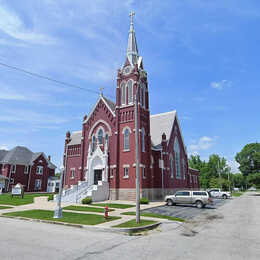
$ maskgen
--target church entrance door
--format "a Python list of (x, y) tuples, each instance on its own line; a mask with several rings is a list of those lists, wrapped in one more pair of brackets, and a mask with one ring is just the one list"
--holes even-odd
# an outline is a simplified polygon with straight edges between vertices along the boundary
[(102, 179), (102, 170), (94, 170), (94, 185), (97, 185), (99, 180), (100, 182)]

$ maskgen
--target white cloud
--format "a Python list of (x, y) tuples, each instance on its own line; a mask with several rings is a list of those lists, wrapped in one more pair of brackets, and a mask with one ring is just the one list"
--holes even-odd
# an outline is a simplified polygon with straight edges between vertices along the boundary
[(0, 150), (8, 150), (8, 146), (4, 144), (1, 144), (0, 146)]
[(217, 90), (221, 90), (225, 88), (230, 87), (232, 86), (232, 82), (227, 80), (222, 80), (218, 82), (211, 82), (210, 85), (211, 87), (217, 89)]
[(197, 142), (195, 142), (189, 146), (189, 150), (195, 155), (198, 154), (198, 151), (203, 150), (207, 150), (212, 147), (215, 141), (215, 138), (207, 137), (209, 136), (205, 136), (201, 137)]
[(15, 14), (8, 10), (2, 6), (0, 6), (0, 26), (1, 30), (13, 38), (33, 43), (44, 44), (54, 44), (56, 41), (51, 37), (40, 33), (34, 30), (30, 30), (26, 28), (26, 27), (20, 18)]
[(239, 173), (240, 171), (238, 167), (240, 166), (239, 163), (238, 163), (234, 160), (227, 160), (227, 165), (231, 168), (231, 172), (234, 173)]

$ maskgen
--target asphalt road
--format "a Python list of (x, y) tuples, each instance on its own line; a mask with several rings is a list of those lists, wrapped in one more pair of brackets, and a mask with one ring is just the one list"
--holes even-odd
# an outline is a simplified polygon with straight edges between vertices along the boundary
[(226, 203), (229, 203), (232, 199), (233, 198), (229, 199), (225, 199), (227, 200), (221, 199), (214, 199), (213, 201), (214, 205), (208, 205), (204, 208), (199, 209), (194, 205), (183, 205), (179, 204), (174, 206), (166, 206), (168, 205), (156, 207), (145, 210), (142, 211), (144, 212), (148, 212), (161, 214), (170, 216), (177, 217), (184, 219), (192, 219), (198, 216), (202, 213), (207, 211), (211, 211), (218, 208), (222, 206)]
[(252, 193), (247, 195), (233, 199), (215, 209), (200, 211), (201, 215), (198, 215), (189, 222), (181, 225), (176, 228), (176, 224), (171, 222), (162, 225), (160, 229), (142, 236), (130, 236), (119, 234), (104, 232), (99, 232), (64, 226), (42, 223), (25, 221), (13, 219), (0, 218), (0, 260), (10, 259), (27, 260), (46, 259), (50, 260), (69, 259), (77, 260), (86, 259), (104, 259), (108, 260), (113, 259), (142, 259), (154, 259), (173, 260), (178, 259), (193, 260), (218, 260), (222, 259), (229, 260), (260, 260), (260, 196), (252, 196)]

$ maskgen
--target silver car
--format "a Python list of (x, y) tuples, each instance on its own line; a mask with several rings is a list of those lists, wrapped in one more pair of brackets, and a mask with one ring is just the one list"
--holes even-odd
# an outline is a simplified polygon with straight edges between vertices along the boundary
[(165, 197), (165, 202), (166, 202), (168, 206), (170, 206), (178, 204), (195, 204), (197, 208), (202, 208), (209, 204), (213, 204), (213, 202), (210, 196), (210, 194), (206, 191), (195, 191), (181, 190), (183, 191), (178, 191), (173, 195), (169, 195)]

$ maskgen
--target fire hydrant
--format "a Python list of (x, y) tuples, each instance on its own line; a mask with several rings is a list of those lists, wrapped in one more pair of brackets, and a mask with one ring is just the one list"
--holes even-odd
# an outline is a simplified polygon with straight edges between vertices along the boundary
[(108, 215), (109, 209), (107, 204), (104, 209), (104, 218), (107, 219), (108, 217)]

